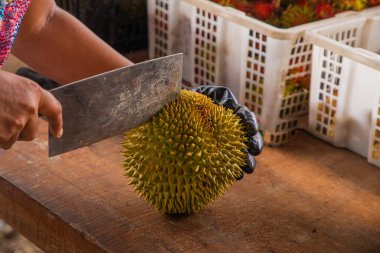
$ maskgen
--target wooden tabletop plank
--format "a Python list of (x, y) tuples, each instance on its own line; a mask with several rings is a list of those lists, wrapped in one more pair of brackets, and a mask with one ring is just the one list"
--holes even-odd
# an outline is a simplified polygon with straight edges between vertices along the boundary
[(0, 151), (0, 217), (11, 225), (46, 252), (227, 252), (380, 252), (380, 169), (368, 164), (365, 159), (348, 151), (330, 146), (302, 132), (298, 133), (290, 143), (281, 148), (266, 148), (259, 158), (255, 173), (234, 184), (226, 194), (197, 214), (186, 216), (166, 216), (159, 213), (140, 199), (123, 175), (121, 151), (121, 137), (116, 137), (88, 147), (50, 159), (47, 156), (47, 124), (42, 122), (37, 140), (29, 143), (18, 143), (9, 151)]

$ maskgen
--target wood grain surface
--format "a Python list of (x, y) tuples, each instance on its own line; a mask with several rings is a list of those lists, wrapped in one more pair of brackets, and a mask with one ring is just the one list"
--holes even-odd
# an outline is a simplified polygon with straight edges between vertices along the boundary
[(2, 218), (46, 252), (87, 252), (91, 253), (104, 252), (290, 252), (350, 252), (370, 253), (380, 252), (380, 169), (368, 164), (365, 159), (345, 150), (330, 146), (302, 132), (298, 132), (289, 144), (281, 148), (266, 148), (259, 158), (256, 171), (231, 187), (226, 194), (197, 214), (186, 216), (164, 216), (150, 207), (127, 185), (128, 179), (123, 176), (120, 137), (116, 137), (79, 150), (49, 159), (47, 148), (47, 124), (42, 122), (37, 140), (29, 143), (17, 143), (13, 150), (0, 152), (0, 218)]

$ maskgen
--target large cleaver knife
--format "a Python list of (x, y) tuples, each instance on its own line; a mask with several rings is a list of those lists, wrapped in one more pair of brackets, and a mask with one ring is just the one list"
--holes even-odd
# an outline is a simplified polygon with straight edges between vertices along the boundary
[(51, 90), (52, 94), (60, 101), (63, 111), (63, 123), (64, 133), (61, 139), (57, 139), (49, 134), (49, 157), (65, 153), (103, 140), (123, 133), (148, 121), (165, 105), (176, 98), (180, 91), (182, 76), (182, 53), (145, 62), (105, 73)]

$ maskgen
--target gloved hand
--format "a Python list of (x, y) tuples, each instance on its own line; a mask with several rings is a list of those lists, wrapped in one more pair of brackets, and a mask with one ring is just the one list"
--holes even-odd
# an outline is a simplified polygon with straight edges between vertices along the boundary
[[(246, 133), (247, 141), (247, 145), (248, 149), (244, 151), (246, 154), (246, 165), (240, 169), (246, 173), (250, 174), (254, 171), (256, 164), (254, 156), (256, 156), (260, 154), (263, 148), (264, 142), (261, 134), (259, 131), (259, 125), (255, 116), (246, 106), (240, 105), (230, 89), (225, 87), (219, 86), (204, 85), (191, 90), (207, 96), (208, 97), (213, 100), (214, 103), (225, 107), (232, 110), (236, 115), (240, 117), (245, 129)], [(240, 177), (235, 179), (239, 180), (243, 178), (244, 174), (242, 172)]]

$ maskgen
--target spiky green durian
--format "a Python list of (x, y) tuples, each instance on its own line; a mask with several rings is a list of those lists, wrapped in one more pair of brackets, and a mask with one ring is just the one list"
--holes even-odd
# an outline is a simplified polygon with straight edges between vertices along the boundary
[(232, 110), (216, 105), (206, 96), (190, 91), (181, 91), (180, 97), (168, 105), (148, 123), (125, 133), (124, 149), (123, 154), (125, 158), (124, 163), (125, 173), (130, 179), (130, 184), (134, 185), (136, 190), (147, 202), (166, 214), (189, 214), (197, 211), (220, 196), (236, 179), (243, 172), (239, 167), (245, 165), (245, 156), (242, 150), (246, 148), (245, 142), (245, 135), (239, 117), (233, 114)]

